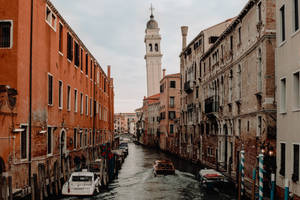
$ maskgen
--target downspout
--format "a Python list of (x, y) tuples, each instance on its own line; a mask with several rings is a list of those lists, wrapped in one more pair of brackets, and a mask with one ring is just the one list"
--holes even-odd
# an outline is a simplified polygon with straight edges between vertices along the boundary
[(97, 85), (96, 78), (95, 73), (96, 75), (96, 65), (94, 65), (93, 72), (93, 77), (94, 77), (92, 82), (93, 84), (93, 111), (92, 110), (93, 114), (92, 116), (93, 122), (93, 126), (92, 124), (93, 133), (92, 131), (93, 136), (92, 151), (93, 160), (95, 160), (95, 149), (94, 151), (95, 145), (95, 110), (97, 105), (95, 103), (95, 89)]
[(33, 30), (33, 0), (31, 0), (31, 8), (30, 27), (30, 60), (29, 85), (29, 140), (28, 165), (28, 180), (30, 187), (31, 185), (31, 147), (32, 127), (32, 54)]

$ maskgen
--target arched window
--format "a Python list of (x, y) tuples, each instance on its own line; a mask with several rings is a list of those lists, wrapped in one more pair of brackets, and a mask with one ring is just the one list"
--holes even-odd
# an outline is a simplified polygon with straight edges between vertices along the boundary
[(152, 44), (149, 44), (149, 51), (152, 52), (153, 50)]
[(156, 42), (155, 47), (155, 51), (158, 52), (158, 44)]

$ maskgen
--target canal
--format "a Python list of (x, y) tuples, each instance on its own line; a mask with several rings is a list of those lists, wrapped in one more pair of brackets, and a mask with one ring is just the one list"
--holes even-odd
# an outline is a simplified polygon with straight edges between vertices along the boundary
[[(178, 159), (177, 158), (153, 149), (149, 149), (142, 146), (129, 143), (129, 155), (127, 156), (117, 179), (110, 183), (109, 187), (96, 196), (91, 198), (80, 198), (82, 199), (125, 200), (171, 200), (180, 200), (184, 199), (188, 200), (193, 199), (206, 200), (235, 199), (226, 195), (215, 192), (211, 194), (207, 194), (203, 191), (202, 191), (200, 186), (194, 175), (200, 168), (186, 161)], [(176, 169), (176, 175), (162, 176), (154, 177), (152, 167), (153, 162), (157, 159), (167, 159), (165, 158), (172, 160)], [(73, 197), (64, 199), (74, 200), (79, 198)]]

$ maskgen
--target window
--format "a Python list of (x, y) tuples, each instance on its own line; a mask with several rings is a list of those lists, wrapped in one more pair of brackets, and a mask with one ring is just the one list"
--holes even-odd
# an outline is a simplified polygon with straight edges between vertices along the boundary
[(76, 149), (77, 149), (77, 130), (78, 129), (74, 128), (73, 139), (73, 148)]
[(86, 128), (84, 136), (84, 146), (87, 147), (88, 141), (88, 131)]
[(152, 44), (149, 44), (149, 51), (152, 52), (153, 50)]
[(196, 98), (200, 97), (199, 96), (199, 87), (196, 87)]
[(81, 128), (80, 130), (80, 134), (79, 147), (82, 148), (82, 147), (83, 141), (82, 143), (83, 139), (82, 134), (83, 130)]
[(67, 89), (67, 110), (70, 111), (71, 109), (71, 88), (68, 84)]
[(80, 93), (80, 114), (83, 114), (83, 95), (84, 94)]
[(280, 17), (281, 27), (281, 40), (282, 42), (285, 41), (285, 6), (283, 5), (280, 9), (280, 15), (281, 19)]
[(280, 159), (280, 172), (279, 170), (280, 175), (285, 176), (285, 168), (286, 152), (286, 144), (284, 143), (280, 143), (281, 156)]
[(238, 76), (238, 84), (237, 82), (238, 86), (237, 89), (238, 91), (237, 90), (238, 99), (241, 99), (241, 95), (242, 91), (241, 83), (242, 79), (241, 74), (241, 65), (238, 65), (238, 72), (237, 70)]
[(53, 129), (52, 127), (48, 127), (47, 130), (47, 153), (48, 155), (53, 153)]
[(59, 104), (59, 108), (62, 109), (63, 107), (63, 85), (62, 81), (59, 81), (59, 100), (58, 98)]
[(238, 136), (242, 135), (241, 134), (241, 129), (242, 123), (241, 119), (238, 119)]
[(170, 81), (170, 88), (176, 88), (176, 81)]
[(78, 68), (80, 59), (79, 56), (79, 46), (77, 42), (75, 42), (75, 64), (74, 62), (75, 66), (77, 66)]
[(92, 98), (90, 98), (90, 115), (92, 118), (93, 114), (92, 110), (93, 106), (93, 105), (92, 101), (93, 103)]
[(59, 52), (61, 52), (62, 54), (63, 48), (63, 37), (62, 39), (63, 35), (63, 26), (60, 22), (59, 24)]
[(104, 92), (106, 92), (106, 77), (104, 80)]
[(300, 72), (295, 73), (293, 74), (294, 88), (293, 87), (294, 91), (293, 90), (294, 97), (294, 104), (296, 109), (299, 109), (300, 107), (300, 76), (299, 78)]
[(259, 116), (257, 118), (257, 132), (256, 136), (260, 137), (262, 132), (262, 118), (263, 117)]
[(67, 33), (67, 56), (68, 60), (72, 61), (73, 59), (73, 39), (71, 35), (69, 34), (71, 33)]
[(286, 112), (286, 78), (282, 78), (280, 81), (280, 90), (281, 88), (280, 93), (280, 112), (282, 113)]
[(172, 124), (170, 124), (170, 134), (173, 134), (174, 132), (174, 125)]
[(233, 77), (233, 73), (231, 69), (230, 71), (229, 78), (229, 91), (228, 100), (230, 104), (232, 101), (232, 85), (233, 79), (232, 81)]
[(238, 31), (239, 44), (241, 44), (242, 40), (241, 35), (241, 27), (239, 27), (238, 30)]
[(12, 22), (8, 21), (0, 21), (0, 48), (11, 48), (12, 46)]
[(257, 81), (257, 86), (258, 92), (262, 92), (262, 53), (260, 48), (259, 47), (258, 54), (258, 66)]
[(48, 105), (53, 105), (53, 76), (49, 74), (48, 75)]
[(233, 36), (230, 36), (230, 50), (232, 53), (233, 49)]
[(86, 114), (88, 117), (88, 96), (86, 94), (86, 106), (85, 111), (86, 109)]
[(163, 93), (164, 91), (164, 84), (160, 85), (160, 93)]
[(176, 118), (176, 114), (175, 111), (169, 111), (169, 119), (174, 120)]
[(92, 76), (93, 72), (92, 73), (93, 69), (93, 60), (91, 58), (90, 69), (90, 77), (92, 80)]
[(86, 75), (88, 75), (88, 54), (86, 52)]
[(89, 145), (92, 145), (92, 131), (90, 129), (89, 134)]
[(83, 49), (80, 49), (80, 66), (82, 72), (83, 70)]
[(248, 119), (247, 124), (247, 132), (251, 131), (250, 130), (250, 121)]
[(262, 21), (262, 9), (261, 8), (262, 4), (260, 1), (258, 4), (258, 22), (261, 23)]
[(299, 163), (300, 165), (299, 160), (299, 144), (294, 144), (293, 147), (293, 172), (292, 179), (295, 183), (296, 182), (299, 180)]
[(298, 1), (300, 0), (293, 0), (294, 2), (294, 31), (297, 31), (299, 28), (299, 3)]
[(27, 127), (26, 125), (22, 125), (21, 128), (22, 129), (24, 130), (21, 133), (21, 159), (26, 159), (27, 157), (27, 153), (28, 149), (27, 148), (28, 144), (27, 139), (28, 141), (27, 133), (28, 135), (27, 131)]
[(156, 42), (155, 47), (155, 51), (158, 52), (158, 44)]
[(174, 108), (175, 104), (175, 97), (170, 97), (170, 107), (173, 108)]
[(74, 111), (77, 112), (78, 111), (77, 106), (78, 108), (77, 103), (77, 97), (78, 93), (77, 89), (74, 89)]
[(55, 30), (56, 30), (56, 15), (51, 11), (49, 7), (46, 6), (46, 19), (45, 19), (49, 26)]

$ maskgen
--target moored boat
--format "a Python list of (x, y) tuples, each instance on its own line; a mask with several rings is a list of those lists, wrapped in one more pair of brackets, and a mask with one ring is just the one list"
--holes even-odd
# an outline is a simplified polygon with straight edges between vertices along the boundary
[(175, 168), (173, 164), (170, 160), (157, 160), (154, 162), (153, 169), (155, 177), (157, 175), (174, 175), (175, 173)]
[(217, 187), (224, 182), (228, 182), (227, 178), (221, 173), (213, 169), (203, 169), (201, 170), (200, 170), (198, 175), (198, 179), (200, 182), (202, 187), (206, 188), (207, 189), (213, 189)]
[(88, 170), (84, 170), (80, 172), (73, 172), (69, 179), (63, 186), (62, 191), (62, 195), (71, 196), (91, 196), (99, 192), (100, 184), (100, 179), (95, 173), (91, 172), (86, 171)]

